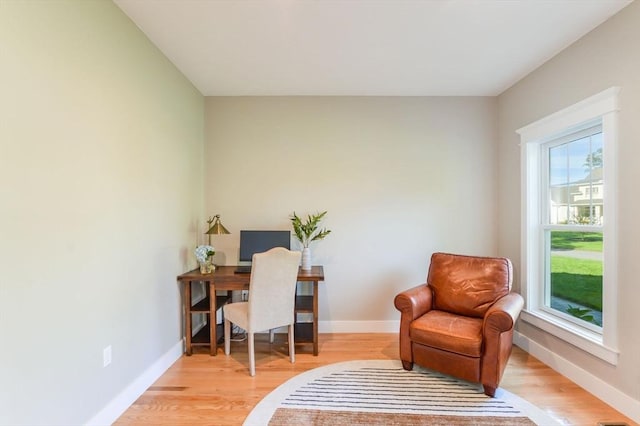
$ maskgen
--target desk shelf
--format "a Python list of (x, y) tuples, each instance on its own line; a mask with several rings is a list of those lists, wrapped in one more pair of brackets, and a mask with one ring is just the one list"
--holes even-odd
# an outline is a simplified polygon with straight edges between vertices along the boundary
[[(196, 313), (203, 312), (210, 313), (210, 301), (209, 297), (205, 297), (205, 298), (201, 300), (195, 304), (191, 306), (191, 313)], [(216, 306), (218, 309), (224, 305), (229, 300), (229, 296), (216, 296)]]
[(295, 343), (314, 343), (313, 326), (313, 322), (307, 322), (303, 323), (296, 323), (294, 326), (294, 333)]
[(209, 327), (207, 326), (203, 326), (193, 337), (192, 335), (191, 344), (193, 346), (209, 346), (210, 338), (210, 334)]
[[(191, 346), (201, 346), (210, 347), (210, 329), (208, 324), (203, 327), (192, 337), (191, 342)], [(218, 337), (218, 343), (221, 343), (223, 340), (223, 324), (216, 324)]]
[(313, 296), (303, 296), (297, 295), (295, 302), (295, 313), (313, 313)]

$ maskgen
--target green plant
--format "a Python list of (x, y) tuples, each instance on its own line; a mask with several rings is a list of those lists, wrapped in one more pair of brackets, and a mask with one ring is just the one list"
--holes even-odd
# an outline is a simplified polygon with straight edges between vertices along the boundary
[(319, 224), (327, 213), (327, 211), (323, 211), (325, 212), (308, 215), (305, 222), (294, 212), (290, 219), (292, 223), (295, 235), (305, 248), (307, 248), (311, 242), (325, 238), (332, 231), (325, 229), (327, 228), (318, 229)]
[(594, 318), (594, 316), (590, 314), (591, 310), (587, 308), (583, 308), (575, 307), (568, 305), (567, 309), (567, 313), (568, 313), (573, 316), (583, 320), (589, 322), (595, 323)]

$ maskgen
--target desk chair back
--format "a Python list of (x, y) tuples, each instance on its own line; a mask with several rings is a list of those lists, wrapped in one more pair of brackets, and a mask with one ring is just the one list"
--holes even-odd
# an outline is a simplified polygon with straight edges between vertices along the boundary
[(250, 283), (248, 314), (249, 327), (254, 331), (268, 330), (294, 323), (295, 295), (298, 271), (301, 257), (301, 252), (291, 251), (281, 247), (276, 247), (266, 252), (253, 254), (252, 269)]

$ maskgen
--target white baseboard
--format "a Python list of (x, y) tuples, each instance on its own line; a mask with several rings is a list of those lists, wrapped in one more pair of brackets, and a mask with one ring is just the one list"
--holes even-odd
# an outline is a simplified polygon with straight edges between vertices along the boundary
[[(319, 321), (318, 326), (319, 333), (399, 333), (399, 321)], [(282, 327), (274, 330), (275, 333), (287, 333), (287, 327)]]
[(514, 332), (514, 344), (515, 344), (541, 361), (553, 369), (571, 380), (595, 396), (636, 422), (640, 424), (640, 401), (634, 399), (578, 366), (518, 332)]
[(150, 366), (128, 386), (124, 389), (101, 410), (85, 424), (89, 426), (110, 425), (116, 421), (120, 415), (126, 411), (147, 389), (150, 386), (177, 360), (181, 357), (184, 351), (184, 344), (182, 338), (154, 363)]
[(319, 333), (398, 333), (400, 321), (394, 321), (319, 321), (318, 326)]

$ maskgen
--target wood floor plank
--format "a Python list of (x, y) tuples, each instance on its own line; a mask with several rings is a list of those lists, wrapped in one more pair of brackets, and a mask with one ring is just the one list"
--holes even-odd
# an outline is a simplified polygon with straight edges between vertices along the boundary
[[(320, 355), (312, 356), (310, 345), (296, 347), (296, 364), (289, 363), (285, 335), (277, 335), (275, 344), (269, 345), (267, 335), (259, 335), (256, 339), (256, 377), (249, 376), (246, 342), (232, 342), (231, 355), (226, 357), (219, 347), (217, 357), (209, 356), (207, 348), (201, 348), (193, 356), (183, 356), (158, 379), (116, 422), (116, 426), (141, 425), (240, 425), (255, 405), (270, 392), (285, 381), (305, 371), (318, 367), (342, 361), (366, 359), (398, 359), (398, 334), (350, 334), (320, 334)], [(603, 421), (622, 422), (636, 426), (634, 422), (519, 348), (515, 347), (500, 386), (527, 400), (542, 409), (565, 425), (594, 426)]]

